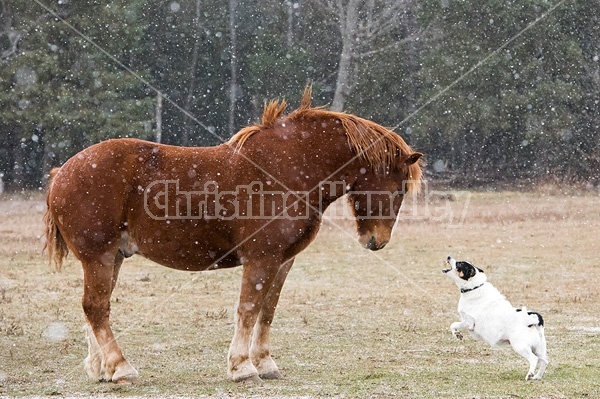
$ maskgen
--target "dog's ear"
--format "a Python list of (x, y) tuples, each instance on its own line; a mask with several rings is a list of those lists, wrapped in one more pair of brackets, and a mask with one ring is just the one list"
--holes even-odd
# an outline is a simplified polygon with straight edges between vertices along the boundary
[(481, 269), (477, 267), (476, 268), (480, 273), (484, 273), (485, 272)]

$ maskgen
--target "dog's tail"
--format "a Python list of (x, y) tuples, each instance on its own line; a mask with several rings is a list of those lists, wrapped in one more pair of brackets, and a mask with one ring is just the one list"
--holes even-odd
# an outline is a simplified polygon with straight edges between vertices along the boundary
[(543, 332), (544, 326), (544, 320), (541, 314), (540, 314), (536, 312), (528, 312), (528, 314), (530, 321), (529, 327), (536, 327)]
[(517, 312), (522, 312), (527, 315), (526, 321), (529, 328), (530, 327), (539, 327), (537, 328), (543, 330), (544, 326), (544, 320), (541, 314), (534, 312), (529, 311), (524, 307), (521, 309), (516, 309)]

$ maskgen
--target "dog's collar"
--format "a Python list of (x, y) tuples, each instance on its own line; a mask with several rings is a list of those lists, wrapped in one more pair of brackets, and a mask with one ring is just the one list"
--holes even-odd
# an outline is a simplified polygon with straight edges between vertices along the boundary
[(486, 283), (483, 283), (479, 285), (472, 288), (461, 288), (460, 291), (462, 293), (466, 293), (477, 289), (483, 286)]

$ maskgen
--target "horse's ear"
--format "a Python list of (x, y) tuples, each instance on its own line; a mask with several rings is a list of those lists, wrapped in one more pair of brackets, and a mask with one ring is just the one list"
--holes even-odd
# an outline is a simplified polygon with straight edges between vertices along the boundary
[(414, 153), (408, 155), (404, 161), (405, 165), (408, 166), (416, 163), (423, 155), (423, 154), (418, 152), (414, 152)]

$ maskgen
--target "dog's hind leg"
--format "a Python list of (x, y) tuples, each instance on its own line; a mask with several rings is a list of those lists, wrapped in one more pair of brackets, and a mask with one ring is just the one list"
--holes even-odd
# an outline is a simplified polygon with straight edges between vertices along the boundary
[(541, 379), (543, 375), (548, 364), (548, 359), (547, 355), (546, 342), (543, 327), (540, 330), (541, 339), (540, 344), (534, 348), (533, 352), (538, 358), (539, 369), (533, 378), (537, 380)]
[(520, 345), (511, 342), (511, 345), (515, 351), (526, 359), (529, 363), (530, 367), (528, 372), (525, 378), (526, 381), (534, 379), (534, 373), (539, 361), (538, 357), (534, 354), (530, 346)]
[(548, 364), (548, 360), (544, 358), (539, 358), (538, 364), (540, 365), (539, 369), (535, 375), (533, 377), (534, 380), (540, 380), (542, 377)]

